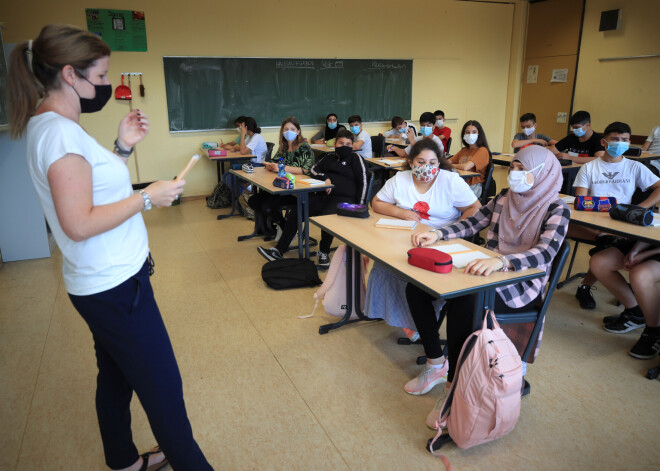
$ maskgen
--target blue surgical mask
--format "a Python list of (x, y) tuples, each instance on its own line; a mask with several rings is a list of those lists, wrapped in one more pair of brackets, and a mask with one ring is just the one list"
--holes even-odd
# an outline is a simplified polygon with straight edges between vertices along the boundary
[(426, 137), (431, 135), (433, 130), (432, 126), (421, 126), (420, 129), (420, 133), (424, 136)]
[(407, 127), (403, 127), (398, 130), (399, 133), (404, 134), (407, 132)]
[(328, 128), (331, 129), (335, 129), (337, 126), (337, 122), (330, 122), (328, 123), (327, 124)]
[(285, 131), (284, 133), (283, 131), (283, 136), (286, 140), (290, 142), (294, 140), (295, 140), (298, 135), (295, 131)]
[(628, 150), (630, 146), (629, 142), (613, 141), (615, 142), (608, 142), (608, 146), (606, 150), (609, 155), (613, 157), (618, 157), (624, 154)]
[(356, 135), (360, 133), (360, 126), (351, 126), (350, 129), (351, 132)]
[(583, 127), (579, 127), (581, 128), (575, 128), (571, 131), (573, 132), (575, 136), (580, 137), (584, 136), (586, 133), (586, 132)]

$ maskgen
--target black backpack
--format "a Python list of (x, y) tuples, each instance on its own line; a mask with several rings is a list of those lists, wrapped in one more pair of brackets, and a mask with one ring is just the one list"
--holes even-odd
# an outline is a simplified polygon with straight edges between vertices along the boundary
[(262, 268), (262, 278), (270, 288), (278, 290), (295, 288), (316, 286), (322, 283), (318, 275), (315, 263), (308, 259), (288, 258), (266, 262)]
[(212, 209), (216, 209), (228, 207), (231, 205), (231, 190), (224, 182), (220, 181), (216, 186), (213, 191), (211, 195), (207, 199), (207, 206)]

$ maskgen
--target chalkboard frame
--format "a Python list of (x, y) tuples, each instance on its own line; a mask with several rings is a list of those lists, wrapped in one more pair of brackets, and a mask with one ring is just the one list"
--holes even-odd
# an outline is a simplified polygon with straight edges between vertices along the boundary
[[(395, 114), (407, 118), (411, 116), (412, 98), (413, 59), (374, 59), (243, 57), (217, 56), (163, 56), (163, 62), (168, 114), (169, 133), (217, 131), (233, 129), (233, 118), (241, 114), (254, 116), (261, 128), (277, 128), (285, 116), (294, 115), (300, 119), (301, 125), (322, 125), (327, 112), (337, 112), (341, 122), (345, 122), (349, 114), (360, 114), (365, 122), (379, 123), (388, 122)], [(231, 73), (240, 74), (245, 83), (252, 79), (262, 87), (270, 87), (271, 94), (262, 93), (260, 99), (272, 96), (272, 102), (254, 104), (240, 111), (233, 107), (231, 101), (246, 101), (234, 89), (240, 89), (244, 82)], [(294, 70), (295, 79), (307, 81), (307, 92), (296, 95), (296, 99), (276, 101), (280, 92), (287, 94), (281, 83), (288, 79), (279, 75)], [(198, 107), (204, 108), (201, 113), (206, 121), (201, 125), (190, 126), (186, 121), (186, 115), (195, 99)], [(320, 95), (328, 85), (349, 91), (328, 95), (333, 98), (338, 94), (342, 96), (340, 107), (328, 103), (329, 97)], [(265, 73), (251, 78), (250, 73), (265, 67), (275, 75), (264, 80)], [(208, 88), (209, 100), (200, 101), (200, 83)], [(271, 110), (271, 115), (265, 118), (253, 110), (260, 108)], [(371, 93), (371, 102), (363, 106), (354, 105), (355, 102), (368, 100)], [(321, 74), (339, 74), (332, 77), (322, 79)], [(222, 88), (224, 84), (231, 85), (232, 80), (240, 85)], [(379, 100), (384, 96), (392, 96), (393, 100)], [(221, 83), (219, 93), (215, 83)], [(185, 93), (193, 93), (192, 97), (186, 97)], [(204, 73), (193, 79), (195, 73)], [(217, 106), (209, 105), (214, 99)], [(317, 96), (310, 97), (306, 93)]]

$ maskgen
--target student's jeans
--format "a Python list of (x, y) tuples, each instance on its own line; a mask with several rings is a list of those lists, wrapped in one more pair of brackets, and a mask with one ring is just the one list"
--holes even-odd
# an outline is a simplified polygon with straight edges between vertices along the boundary
[[(322, 194), (314, 193), (309, 195), (309, 216), (316, 215), (336, 214), (337, 210), (337, 204), (342, 203), (354, 203), (353, 199), (347, 197), (328, 195), (324, 192)], [(289, 214), (285, 221), (282, 233), (276, 247), (280, 253), (286, 252), (298, 230), (297, 221), (297, 210), (293, 209)], [(323, 230), (319, 244), (319, 251), (328, 255), (334, 237)]]
[(149, 278), (149, 266), (146, 261), (139, 272), (116, 287), (96, 294), (84, 296), (69, 295), (74, 306), (87, 323), (93, 336), (98, 368), (96, 399), (96, 407), (107, 467), (120, 470), (138, 461), (139, 455), (132, 439), (130, 404), (134, 390), (146, 413), (156, 441), (175, 470), (213, 470), (194, 439), (184, 403), (181, 377), (168, 334), (155, 300)]
[[(463, 345), (473, 331), (473, 313), (477, 295), (467, 295), (447, 300), (445, 305), (447, 322), (446, 328), (449, 366), (448, 375), (448, 382), (452, 382), (456, 368), (456, 363)], [(435, 315), (435, 311), (432, 303), (436, 298), (410, 283), (406, 287), (406, 296), (410, 311), (423, 345), (427, 358), (440, 358), (443, 352), (438, 332), (440, 325)], [(495, 302), (494, 311), (498, 314), (502, 314), (528, 311), (538, 305), (538, 298), (521, 308), (512, 308), (506, 305), (499, 295), (495, 295)]]
[[(234, 175), (226, 171), (221, 178), (224, 183), (232, 190), (232, 184)], [(234, 164), (232, 167), (233, 170), (241, 170), (243, 164)], [(264, 164), (251, 162), (254, 168), (264, 166)], [(239, 182), (244, 180), (237, 177)]]

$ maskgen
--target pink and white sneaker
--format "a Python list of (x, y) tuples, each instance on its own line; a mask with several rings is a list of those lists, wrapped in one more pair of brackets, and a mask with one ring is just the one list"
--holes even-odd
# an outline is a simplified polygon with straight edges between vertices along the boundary
[(445, 361), (441, 367), (435, 368), (427, 363), (423, 371), (415, 378), (410, 381), (404, 386), (404, 390), (411, 395), (423, 395), (429, 392), (435, 385), (447, 382), (448, 361)]

